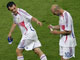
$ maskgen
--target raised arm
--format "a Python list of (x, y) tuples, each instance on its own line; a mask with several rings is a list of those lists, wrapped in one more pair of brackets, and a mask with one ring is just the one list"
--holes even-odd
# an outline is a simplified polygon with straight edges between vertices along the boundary
[(55, 29), (59, 30), (60, 28), (60, 26), (58, 25), (54, 26), (53, 25), (53, 29)]
[(42, 22), (40, 22), (37, 18), (33, 17), (32, 18), (31, 20), (35, 22), (41, 26), (42, 26)]
[(47, 27), (54, 29), (54, 30), (50, 32), (53, 34), (63, 34), (64, 35), (72, 33), (70, 32), (72, 31), (63, 30), (65, 31), (58, 31), (59, 28), (60, 30), (60, 26), (58, 25), (54, 26), (50, 25)]
[(71, 31), (65, 31), (67, 30), (61, 31), (54, 30), (50, 32), (53, 34), (60, 34), (67, 35), (71, 33)]
[(51, 29), (59, 30), (60, 28), (60, 26), (59, 25), (53, 26), (54, 25), (49, 25), (48, 28), (53, 28)]

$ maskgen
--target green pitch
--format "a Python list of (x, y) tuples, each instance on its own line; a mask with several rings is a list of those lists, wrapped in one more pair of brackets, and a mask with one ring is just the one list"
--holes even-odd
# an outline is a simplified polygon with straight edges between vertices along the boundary
[[(19, 7), (24, 9), (32, 15), (37, 18), (41, 21), (43, 22), (43, 26), (41, 27), (40, 27), (34, 22), (32, 22), (33, 26), (36, 30), (39, 37), (40, 42), (41, 40), (42, 45), (41, 50), (42, 48), (43, 52), (47, 55), (48, 59), (49, 60), (60, 60), (59, 53), (59, 49), (58, 51), (59, 47), (58, 45), (59, 41), (59, 35), (54, 35), (50, 34), (50, 32), (48, 28), (47, 29), (48, 24), (50, 24), (57, 25), (58, 23), (58, 17), (57, 17), (53, 15), (52, 14), (50, 9), (52, 4), (57, 4), (59, 5), (66, 10), (70, 12), (72, 16), (74, 21), (74, 25), (76, 37), (78, 45), (77, 44), (76, 51), (76, 57), (75, 59), (73, 58), (70, 60), (80, 60), (80, 26), (79, 28), (80, 24), (80, 0), (57, 0), (55, 3), (54, 0), (13, 0), (17, 5)], [(16, 51), (15, 51), (19, 42), (21, 38), (21, 34), (19, 29), (20, 28), (16, 27), (15, 31), (14, 31), (12, 36), (14, 39), (14, 40), (12, 45), (8, 45), (7, 39), (8, 33), (10, 29), (12, 22), (13, 22), (12, 19), (11, 13), (7, 10), (6, 5), (8, 1), (11, 1), (9, 0), (0, 0), (0, 60), (17, 60), (16, 57)], [(24, 54), (23, 52), (25, 60), (39, 60), (39, 57), (32, 51), (26, 52), (28, 51), (24, 51)]]

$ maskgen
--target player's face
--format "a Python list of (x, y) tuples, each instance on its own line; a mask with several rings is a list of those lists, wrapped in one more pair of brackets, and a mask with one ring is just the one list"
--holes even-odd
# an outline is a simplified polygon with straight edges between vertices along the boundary
[(55, 9), (51, 9), (52, 13), (55, 15), (60, 16), (60, 13), (57, 9), (55, 12)]
[(17, 9), (16, 5), (11, 6), (13, 7), (9, 7), (9, 9), (12, 13), (17, 14)]
[(60, 16), (60, 12), (59, 11), (55, 11), (55, 14), (58, 16)]

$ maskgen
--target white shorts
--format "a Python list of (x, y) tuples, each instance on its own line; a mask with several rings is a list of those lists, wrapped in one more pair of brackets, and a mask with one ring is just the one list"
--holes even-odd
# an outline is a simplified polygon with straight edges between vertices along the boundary
[(65, 59), (69, 59), (73, 57), (75, 57), (75, 47), (64, 47), (60, 46), (60, 56), (61, 56)]
[(33, 48), (41, 47), (41, 44), (39, 40), (21, 40), (17, 48), (20, 49), (24, 49), (28, 51), (31, 50), (35, 49)]
[(34, 48), (41, 47), (41, 44), (39, 40), (38, 39), (36, 32), (29, 32), (31, 33), (27, 33), (25, 36), (25, 34), (23, 35), (21, 40), (17, 48), (20, 49), (24, 49), (28, 51), (29, 50), (33, 50)]

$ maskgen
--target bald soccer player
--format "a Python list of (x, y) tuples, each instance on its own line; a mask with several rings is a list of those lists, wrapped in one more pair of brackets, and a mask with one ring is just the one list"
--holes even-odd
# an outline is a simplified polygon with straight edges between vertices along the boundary
[(59, 25), (53, 26), (51, 25), (47, 26), (51, 29), (54, 29), (52, 30), (51, 31), (52, 34), (57, 34), (55, 35), (60, 34), (60, 39), (59, 43), (60, 49), (59, 48), (61, 59), (62, 60), (68, 60), (73, 57), (75, 57), (75, 52), (76, 40), (74, 32), (73, 21), (72, 17), (71, 17), (70, 13), (65, 10), (64, 10), (57, 5), (52, 5), (51, 10), (54, 15), (59, 16)]

